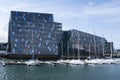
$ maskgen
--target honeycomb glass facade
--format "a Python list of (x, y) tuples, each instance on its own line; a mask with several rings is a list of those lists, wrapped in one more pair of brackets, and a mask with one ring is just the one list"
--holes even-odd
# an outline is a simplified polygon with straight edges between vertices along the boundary
[(9, 25), (9, 37), (8, 41), (9, 45), (9, 49), (8, 51), (12, 54), (30, 54), (35, 53), (33, 54), (50, 55), (58, 55), (58, 44), (60, 40), (62, 31), (62, 24), (60, 23), (54, 22), (53, 18), (53, 14), (34, 13), (28, 12), (24, 12), (12, 11), (11, 14)]
[(72, 58), (78, 58), (78, 55), (80, 58), (80, 56), (84, 57), (85, 56), (91, 56), (98, 57), (103, 56), (104, 53), (105, 55), (105, 52), (110, 52), (110, 47), (109, 49), (106, 47), (109, 47), (108, 43), (106, 39), (102, 37), (96, 36), (92, 34), (86, 33), (81, 31), (75, 30), (70, 30), (68, 31), (64, 31), (62, 38), (60, 50), (61, 55), (62, 55), (67, 58), (67, 57)]
[(113, 52), (113, 44), (108, 42), (107, 41), (105, 38), (101, 37), (91, 34), (76, 30), (74, 30), (62, 31), (62, 24), (57, 22), (54, 22), (53, 14), (37, 13), (26, 12), (12, 11), (11, 14), (9, 24), (9, 31), (8, 46), (8, 50), (10, 54), (32, 54), (49, 55), (56, 55), (61, 56), (65, 58), (78, 58), (86, 56), (92, 56), (96, 57), (103, 56), (103, 54), (107, 53), (109, 54), (112, 50)]

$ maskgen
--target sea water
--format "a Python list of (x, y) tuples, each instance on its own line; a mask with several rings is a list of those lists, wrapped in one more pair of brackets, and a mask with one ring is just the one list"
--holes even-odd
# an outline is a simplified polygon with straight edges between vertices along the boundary
[(10, 65), (2, 66), (0, 63), (0, 80), (120, 80), (120, 64), (111, 64), (107, 65), (109, 64), (99, 65), (67, 65), (69, 66), (63, 65), (55, 65), (57, 66), (49, 65), (32, 66), (20, 65)]

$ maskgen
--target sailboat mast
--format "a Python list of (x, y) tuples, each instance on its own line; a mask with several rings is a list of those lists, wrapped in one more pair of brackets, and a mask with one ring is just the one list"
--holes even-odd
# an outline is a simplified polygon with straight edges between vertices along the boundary
[(79, 31), (78, 33), (78, 59), (80, 59), (80, 55), (79, 46)]
[(104, 49), (104, 46), (103, 37), (102, 39), (102, 43), (103, 55), (104, 58), (105, 54), (104, 51), (105, 53)]
[(69, 58), (69, 41), (67, 44), (67, 48), (68, 60)]
[(99, 43), (98, 46), (98, 59), (100, 54), (99, 53)]
[(33, 29), (32, 32), (32, 59), (34, 59), (34, 41), (33, 36), (34, 38)]
[(6, 46), (6, 56), (8, 53), (8, 43)]
[(94, 31), (94, 47), (95, 53), (95, 57), (97, 57), (96, 52), (96, 41), (95, 32), (95, 28)]
[(74, 47), (74, 43), (73, 45), (73, 59), (75, 58), (75, 54)]
[(112, 58), (113, 51), (112, 46), (112, 35), (111, 33), (111, 37), (110, 48), (111, 53), (110, 57)]
[(63, 41), (61, 39), (61, 50), (62, 60), (63, 58)]
[(90, 56), (90, 51), (91, 53), (90, 48), (90, 41), (89, 44), (89, 58)]
[(112, 58), (112, 54), (113, 50), (112, 49), (112, 42), (110, 42), (110, 47), (111, 53), (110, 57)]

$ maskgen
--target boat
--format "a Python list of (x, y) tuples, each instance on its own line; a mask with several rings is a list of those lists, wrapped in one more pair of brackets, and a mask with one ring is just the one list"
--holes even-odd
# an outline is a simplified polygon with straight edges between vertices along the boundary
[[(89, 55), (87, 60), (86, 58), (85, 62), (84, 60), (85, 64), (103, 64), (104, 60), (99, 58), (99, 57), (96, 56), (96, 39), (94, 35), (94, 44), (95, 56), (97, 58), (91, 58), (90, 53), (91, 52), (90, 49), (90, 41), (89, 44)], [(94, 33), (95, 35), (95, 30)], [(104, 54), (104, 49), (103, 52)], [(99, 48), (99, 44), (98, 47)], [(103, 41), (103, 40), (102, 39), (102, 41)], [(98, 50), (99, 50), (100, 49), (98, 49)]]
[(32, 59), (31, 59), (27, 61), (25, 61), (25, 64), (29, 66), (37, 65), (39, 62), (38, 60), (35, 60), (34, 51), (34, 41), (33, 36), (34, 38), (33, 29), (32, 32), (32, 45), (33, 43), (32, 50)]
[(68, 61), (68, 64), (73, 65), (79, 65), (84, 64), (84, 61), (80, 60), (80, 48), (79, 43), (80, 45), (79, 38), (79, 32), (78, 35), (78, 59), (73, 59)]
[(69, 61), (69, 64), (76, 65), (83, 65), (84, 63), (85, 62), (79, 59), (75, 60), (73, 60)]
[(29, 66), (32, 66), (40, 64), (39, 63), (39, 61), (37, 60), (32, 59), (28, 61), (25, 61), (25, 64)]

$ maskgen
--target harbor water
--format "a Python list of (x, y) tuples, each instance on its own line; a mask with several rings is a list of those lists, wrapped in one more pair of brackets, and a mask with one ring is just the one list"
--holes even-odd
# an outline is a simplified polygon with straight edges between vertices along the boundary
[(21, 65), (8, 65), (4, 66), (0, 64), (0, 80), (119, 80), (120, 78), (120, 64), (112, 64), (96, 65), (71, 65), (67, 66), (63, 65), (58, 65), (54, 66), (50, 65), (31, 66)]

